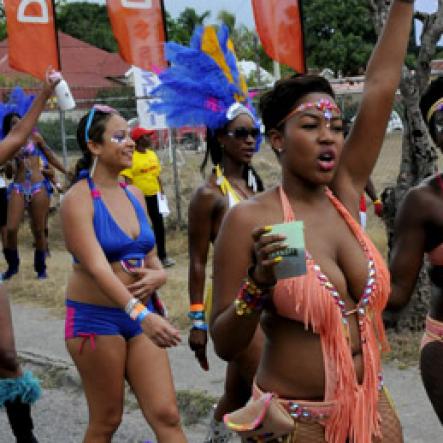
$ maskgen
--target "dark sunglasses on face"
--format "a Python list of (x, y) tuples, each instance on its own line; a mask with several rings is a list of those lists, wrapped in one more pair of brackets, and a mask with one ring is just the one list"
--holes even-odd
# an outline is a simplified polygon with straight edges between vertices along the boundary
[(249, 135), (253, 138), (255, 139), (259, 136), (260, 132), (260, 130), (259, 129), (254, 127), (249, 129), (245, 127), (238, 127), (230, 131), (227, 131), (226, 134), (231, 137), (238, 139), (246, 139)]

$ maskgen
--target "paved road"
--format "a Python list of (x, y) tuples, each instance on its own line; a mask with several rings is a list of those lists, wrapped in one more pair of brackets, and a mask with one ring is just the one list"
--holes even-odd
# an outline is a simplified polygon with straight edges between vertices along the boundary
[[(72, 367), (64, 346), (63, 337), (64, 325), (63, 320), (54, 317), (45, 309), (14, 304), (13, 311), (17, 347), (27, 366), (42, 373), (47, 384), (55, 388), (45, 389), (44, 394), (35, 407), (33, 413), (36, 425), (36, 431), (41, 443), (77, 443), (81, 441), (87, 418), (87, 410), (76, 372)], [(401, 370), (394, 365), (387, 365), (385, 369), (385, 380), (397, 405), (404, 428), (406, 443), (436, 443), (443, 442), (443, 430), (435, 416), (423, 390), (417, 369), (413, 368)], [(224, 373), (224, 364), (210, 351), (211, 372), (205, 374), (200, 370), (186, 346), (182, 344), (169, 352), (177, 390), (202, 391), (216, 397), (222, 392)], [(113, 441), (120, 443), (141, 443), (154, 436), (131, 401), (126, 409), (122, 424)], [(201, 423), (185, 428), (190, 443), (202, 443), (205, 434), (206, 420)], [(5, 414), (0, 414), (0, 443), (12, 443), (13, 439), (6, 421)]]

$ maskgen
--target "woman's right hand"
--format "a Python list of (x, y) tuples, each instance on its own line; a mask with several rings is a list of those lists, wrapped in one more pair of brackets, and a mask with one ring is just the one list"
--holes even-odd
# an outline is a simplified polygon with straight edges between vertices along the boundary
[(275, 254), (287, 248), (287, 245), (282, 242), (287, 238), (282, 235), (269, 234), (271, 227), (263, 227), (255, 229), (252, 233), (253, 240), (254, 242), (253, 249), (255, 260), (255, 265), (251, 275), (250, 276), (259, 287), (273, 286), (276, 282), (274, 271), (274, 266), (282, 260), (282, 257), (278, 255), (270, 258), (270, 254)]
[(141, 325), (144, 332), (156, 345), (162, 348), (172, 347), (178, 345), (181, 340), (179, 331), (173, 326), (164, 318), (159, 315), (154, 313), (149, 313), (143, 320)]
[(62, 78), (61, 73), (52, 68), (48, 68), (46, 72), (46, 78), (44, 83), (43, 84), (43, 91), (47, 93), (50, 97), (54, 91), (55, 87), (60, 81)]
[(195, 356), (203, 370), (207, 371), (209, 370), (209, 366), (207, 358), (206, 349), (208, 339), (207, 336), (207, 331), (193, 328), (192, 327), (189, 333), (189, 338), (188, 340), (190, 349), (194, 352)]

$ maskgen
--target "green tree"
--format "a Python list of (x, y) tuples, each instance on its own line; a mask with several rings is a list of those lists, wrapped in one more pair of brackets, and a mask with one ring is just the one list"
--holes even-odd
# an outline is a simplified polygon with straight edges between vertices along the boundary
[(326, 8), (324, 0), (312, 0), (304, 3), (304, 24), (305, 44), (308, 66), (320, 70), (327, 67), (338, 73), (339, 71), (344, 75), (354, 75), (360, 73), (364, 69), (376, 39), (372, 18), (367, 3), (360, 0), (342, 0), (338, 2), (329, 2)]
[(166, 17), (166, 21), (168, 40), (177, 42), (185, 45), (189, 44), (190, 39), (196, 26), (203, 24), (206, 19), (210, 16), (210, 11), (206, 11), (200, 15), (192, 8), (186, 7), (175, 21), (167, 12)]
[(112, 32), (107, 13), (106, 6), (92, 3), (82, 2), (75, 2), (71, 3), (63, 2), (57, 6), (57, 22), (60, 30), (72, 36), (97, 47), (112, 52), (116, 52), (118, 47)]

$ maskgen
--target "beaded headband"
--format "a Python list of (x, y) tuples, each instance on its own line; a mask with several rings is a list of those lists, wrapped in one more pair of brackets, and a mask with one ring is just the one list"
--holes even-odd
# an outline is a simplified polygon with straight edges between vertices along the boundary
[(329, 121), (334, 117), (332, 112), (335, 111), (341, 116), (341, 112), (337, 105), (327, 99), (321, 99), (316, 102), (309, 102), (303, 103), (294, 109), (276, 125), (278, 127), (285, 123), (288, 119), (297, 114), (305, 111), (309, 109), (314, 109), (318, 110), (322, 112), (325, 119)]
[(430, 108), (427, 113), (426, 118), (427, 122), (429, 123), (432, 117), (435, 112), (443, 110), (443, 98), (441, 98), (435, 102)]

